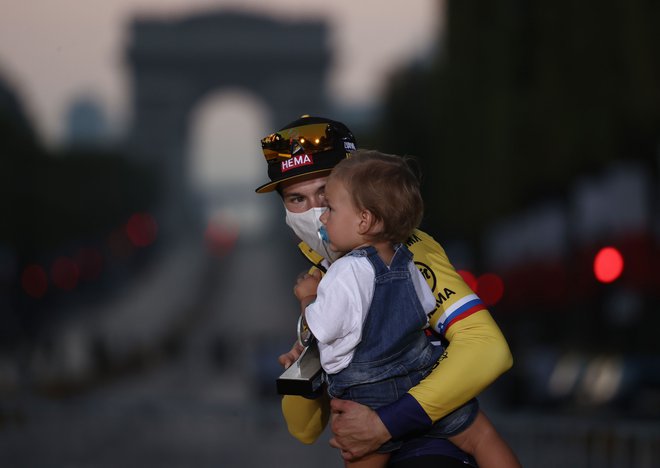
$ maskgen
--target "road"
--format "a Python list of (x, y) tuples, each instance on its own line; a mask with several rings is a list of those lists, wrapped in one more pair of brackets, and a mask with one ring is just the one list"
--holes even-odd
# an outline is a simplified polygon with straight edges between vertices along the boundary
[(305, 266), (284, 230), (239, 239), (233, 251), (224, 258), (215, 260), (193, 313), (195, 318), (174, 351), (162, 354), (131, 372), (123, 372), (93, 387), (57, 398), (26, 390), (1, 398), (0, 403), (4, 418), (0, 419), (0, 467), (23, 468), (131, 468), (183, 468), (267, 466), (290, 467), (304, 465), (319, 467), (343, 466), (340, 457), (327, 443), (327, 432), (315, 445), (307, 446), (298, 442), (287, 433), (279, 408), (279, 398), (275, 393), (274, 379), (279, 373), (275, 358), (293, 342), (296, 308), (291, 291), (293, 278)]
[[(14, 391), (6, 385), (6, 365), (0, 360), (0, 468), (118, 468), (295, 467), (303, 465), (324, 468), (344, 466), (338, 454), (328, 446), (328, 431), (311, 447), (299, 443), (286, 432), (273, 382), (280, 372), (275, 358), (292, 343), (297, 310), (291, 289), (293, 278), (305, 267), (283, 223), (272, 223), (279, 231), (268, 230), (239, 237), (235, 248), (226, 256), (205, 262), (200, 281), (185, 280), (193, 271), (195, 253), (173, 255), (177, 275), (162, 275), (162, 289), (137, 295), (152, 308), (136, 307), (124, 297), (122, 309), (98, 322), (76, 322), (65, 354), (51, 350), (51, 359), (42, 359), (41, 372), (55, 369), (64, 374), (89, 367), (89, 356), (81, 356), (84, 345), (100, 337), (113, 340), (106, 348), (121, 356), (142, 344), (143, 357), (137, 366), (131, 366), (72, 391), (47, 394), (27, 384)], [(540, 468), (560, 466), (658, 467), (660, 434), (657, 421), (629, 422), (590, 417), (570, 417), (537, 412), (498, 413), (486, 408), (488, 413), (527, 466)], [(163, 339), (178, 310), (185, 317), (174, 341)], [(103, 304), (102, 311), (109, 315), (113, 304)], [(479, 398), (485, 408), (488, 404), (487, 392)]]

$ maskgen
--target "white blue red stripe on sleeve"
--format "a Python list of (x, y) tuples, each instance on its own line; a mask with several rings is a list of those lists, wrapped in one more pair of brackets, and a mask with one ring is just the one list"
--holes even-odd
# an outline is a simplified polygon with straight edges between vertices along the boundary
[(445, 310), (433, 328), (441, 334), (444, 335), (448, 328), (454, 323), (469, 316), (478, 311), (485, 309), (485, 307), (480, 298), (475, 294), (471, 294), (462, 298)]

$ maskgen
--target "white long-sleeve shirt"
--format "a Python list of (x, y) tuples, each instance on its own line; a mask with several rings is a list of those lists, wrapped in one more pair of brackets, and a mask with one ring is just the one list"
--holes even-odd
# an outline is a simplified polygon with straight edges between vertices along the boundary
[[(375, 287), (375, 272), (368, 258), (348, 255), (341, 258), (332, 263), (318, 286), (316, 300), (305, 308), (305, 315), (308, 326), (318, 341), (321, 364), (327, 374), (335, 374), (349, 365), (352, 359), (355, 348), (361, 340), (362, 327), (369, 310)], [(416, 293), (424, 310), (427, 314), (434, 310), (436, 302), (430, 288), (414, 263), (410, 261), (409, 268)]]

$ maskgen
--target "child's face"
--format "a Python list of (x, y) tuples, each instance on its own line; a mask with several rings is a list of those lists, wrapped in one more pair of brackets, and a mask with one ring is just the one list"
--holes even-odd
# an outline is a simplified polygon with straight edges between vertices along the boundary
[(359, 231), (361, 220), (360, 212), (354, 204), (350, 195), (346, 187), (342, 181), (330, 176), (327, 180), (325, 188), (325, 200), (328, 208), (320, 217), (320, 221), (325, 225), (329, 239), (329, 245), (332, 250), (338, 252), (347, 252), (364, 244), (364, 240)]

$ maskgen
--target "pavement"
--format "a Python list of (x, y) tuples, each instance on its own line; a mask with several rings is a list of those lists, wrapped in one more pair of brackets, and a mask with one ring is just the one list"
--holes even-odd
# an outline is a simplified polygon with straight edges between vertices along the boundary
[(306, 446), (289, 436), (280, 411), (280, 398), (275, 391), (275, 378), (282, 372), (276, 362), (277, 355), (289, 349), (293, 341), (298, 307), (292, 293), (293, 279), (306, 265), (298, 255), (285, 227), (273, 223), (274, 229), (239, 236), (233, 249), (221, 257), (211, 255), (202, 242), (189, 240), (173, 245), (146, 267), (134, 281), (108, 301), (74, 311), (22, 360), (0, 359), (0, 466), (29, 468), (58, 467), (76, 468), (133, 467), (181, 468), (190, 467), (298, 466), (302, 462), (321, 467), (343, 466), (339, 455), (329, 447), (327, 431), (316, 444)]

